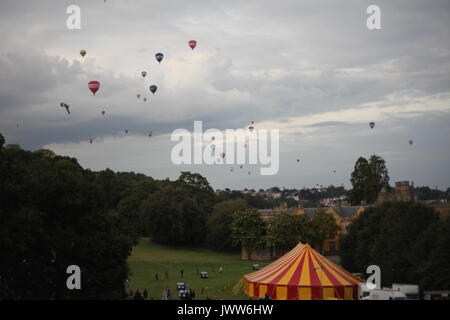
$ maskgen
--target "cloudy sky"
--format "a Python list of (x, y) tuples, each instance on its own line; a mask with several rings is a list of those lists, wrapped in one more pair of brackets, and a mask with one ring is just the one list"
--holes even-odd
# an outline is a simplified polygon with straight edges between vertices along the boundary
[[(450, 187), (450, 4), (449, 0), (415, 1), (356, 0), (206, 1), (93, 0), (47, 1), (1, 0), (0, 8), (0, 131), (9, 143), (16, 143), (27, 149), (49, 148), (60, 154), (76, 157), (83, 166), (96, 170), (106, 169), (141, 172), (156, 178), (176, 178), (183, 169), (204, 174), (215, 188), (311, 187), (317, 185), (349, 185), (350, 175), (357, 157), (378, 154), (386, 160), (392, 183), (399, 180), (411, 180), (417, 185)], [(278, 174), (270, 176), (259, 175), (259, 165), (245, 165), (242, 170), (236, 165), (174, 165), (171, 160), (171, 149), (177, 144), (169, 139), (171, 134), (178, 127), (193, 131), (194, 120), (202, 120), (204, 128), (230, 129), (247, 128), (253, 120), (256, 129), (280, 129), (280, 168)], [(73, 3), (81, 7), (81, 30), (68, 30), (66, 8)], [(368, 30), (366, 9), (372, 3), (381, 7), (381, 30)], [(99, 80), (102, 86), (95, 96), (87, 89), (89, 80)], [(159, 65), (153, 56), (159, 51), (165, 54), (164, 60)], [(189, 48), (187, 42), (193, 38), (199, 42), (194, 51)], [(70, 116), (60, 106), (61, 101), (70, 104)], [(147, 88), (154, 83), (159, 87), (154, 96)], [(87, 55), (82, 59), (80, 49), (87, 49)], [(368, 125), (372, 120), (377, 124), (372, 131)], [(140, 74), (144, 69), (148, 74), (144, 80)], [(150, 129), (154, 133), (150, 139), (147, 134)]]

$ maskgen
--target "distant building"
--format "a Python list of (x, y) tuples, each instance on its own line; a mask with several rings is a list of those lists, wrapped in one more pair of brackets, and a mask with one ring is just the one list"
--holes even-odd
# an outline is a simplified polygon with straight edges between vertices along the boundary
[(392, 192), (386, 188), (383, 188), (378, 195), (377, 203), (381, 203), (387, 201), (417, 201), (417, 197), (414, 193), (414, 187), (413, 183), (410, 187), (409, 181), (400, 181), (395, 183), (395, 188)]
[(419, 202), (428, 205), (433, 208), (439, 214), (441, 218), (450, 217), (450, 203), (448, 203), (446, 199), (440, 199), (419, 201), (417, 196), (414, 192), (414, 184), (409, 185), (409, 181), (400, 181), (395, 183), (395, 190), (389, 191), (385, 188), (382, 189), (378, 196), (376, 203), (378, 204), (387, 201), (410, 201)]

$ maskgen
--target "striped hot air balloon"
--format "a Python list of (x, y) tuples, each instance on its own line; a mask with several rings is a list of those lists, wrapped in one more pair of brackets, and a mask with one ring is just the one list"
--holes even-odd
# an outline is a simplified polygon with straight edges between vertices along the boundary
[(88, 87), (93, 94), (95, 95), (98, 90), (99, 90), (100, 86), (100, 82), (96, 81), (91, 81), (88, 83)]
[(299, 243), (296, 247), (277, 260), (262, 269), (244, 276), (244, 290), (250, 297), (259, 298), (267, 295), (276, 300), (304, 300), (327, 299), (339, 299), (352, 300), (358, 298), (358, 284), (364, 281), (353, 275), (335, 264), (321, 255), (307, 244)]

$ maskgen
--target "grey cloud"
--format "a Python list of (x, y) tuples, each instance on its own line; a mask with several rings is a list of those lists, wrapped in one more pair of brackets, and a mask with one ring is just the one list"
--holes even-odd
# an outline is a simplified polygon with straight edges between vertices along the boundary
[[(426, 105), (428, 97), (441, 95), (447, 102), (450, 85), (450, 46), (448, 39), (450, 4), (447, 0), (419, 1), (377, 1), (382, 10), (382, 31), (367, 31), (365, 10), (373, 1), (349, 0), (338, 4), (334, 1), (200, 1), (76, 1), (82, 9), (82, 31), (70, 31), (65, 28), (66, 9), (73, 1), (26, 1), (4, 0), (0, 4), (0, 129), (9, 142), (18, 142), (25, 147), (38, 148), (45, 144), (83, 142), (90, 136), (100, 139), (121, 134), (126, 129), (139, 136), (151, 129), (156, 135), (166, 134), (177, 128), (192, 129), (193, 120), (204, 120), (205, 127), (222, 129), (248, 126), (250, 121), (289, 123), (291, 118), (359, 108), (368, 103), (402, 106), (419, 101)], [(449, 141), (444, 123), (449, 117), (448, 112), (424, 112), (415, 115), (394, 113), (383, 123), (377, 122), (376, 130), (368, 130), (365, 121), (342, 119), (338, 121), (318, 121), (310, 126), (315, 132), (302, 134), (293, 144), (282, 141), (283, 165), (279, 175), (269, 178), (255, 177), (247, 184), (293, 186), (297, 183), (347, 183), (352, 164), (360, 154), (368, 154), (370, 149), (390, 157), (401, 144), (419, 131), (423, 133), (415, 147), (429, 155), (417, 154), (405, 164), (392, 160), (392, 168), (400, 177), (415, 176), (425, 183), (434, 179), (444, 186), (449, 177), (435, 172), (449, 169)], [(231, 178), (223, 172), (205, 168), (216, 185), (245, 185), (246, 179)], [(146, 86), (155, 82), (160, 88), (155, 96), (150, 95), (139, 76), (141, 69), (149, 71)], [(87, 89), (88, 80), (100, 80), (103, 86), (94, 98)], [(290, 159), (301, 153), (307, 153), (305, 168), (291, 165)], [(61, 101), (69, 103), (74, 112), (69, 116), (58, 106)], [(153, 55), (160, 50), (166, 55), (162, 65), (155, 63)], [(200, 42), (194, 52), (186, 46), (189, 39), (196, 39)], [(332, 146), (334, 165), (322, 156)], [(89, 51), (82, 63), (77, 52), (83, 47)], [(135, 98), (137, 92), (149, 98), (147, 105)], [(332, 165), (339, 172), (331, 178), (326, 174)], [(409, 158), (408, 148), (395, 158)], [(290, 170), (307, 170), (299, 176), (293, 175)], [(168, 168), (164, 173), (173, 174), (180, 168)], [(108, 112), (103, 118), (99, 113), (103, 108)], [(105, 154), (104, 161), (109, 163), (110, 159)]]

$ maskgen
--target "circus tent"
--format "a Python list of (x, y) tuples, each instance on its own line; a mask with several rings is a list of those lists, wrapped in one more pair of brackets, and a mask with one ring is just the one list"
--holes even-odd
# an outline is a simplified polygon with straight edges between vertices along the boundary
[(358, 295), (358, 284), (363, 281), (335, 264), (323, 256), (306, 244), (299, 243), (296, 247), (277, 260), (260, 270), (244, 276), (244, 291), (251, 297), (257, 298), (265, 296), (267, 293), (272, 299), (281, 300), (304, 300), (327, 299), (344, 299), (346, 300), (357, 299)]

